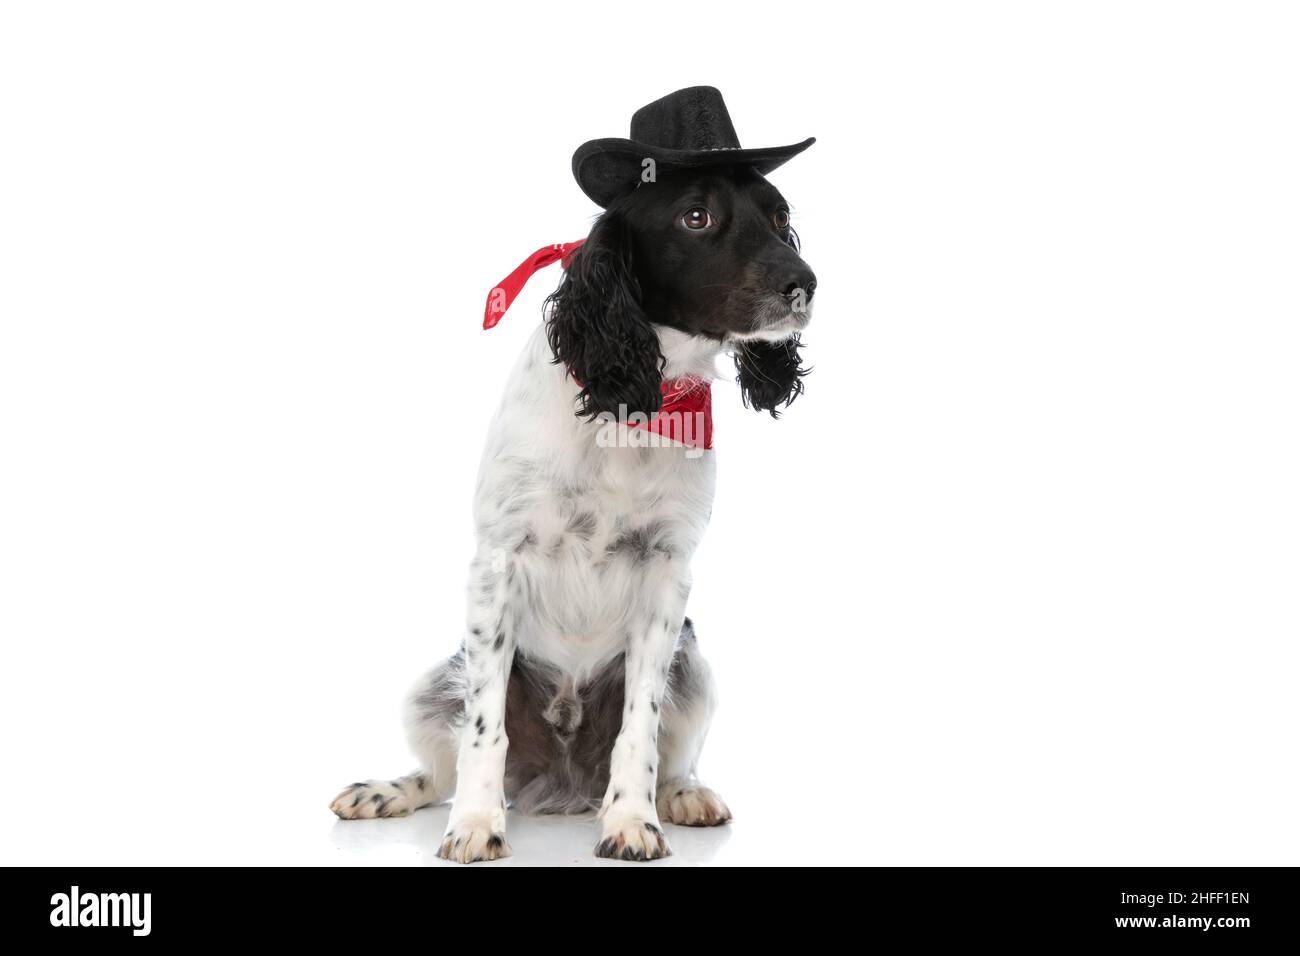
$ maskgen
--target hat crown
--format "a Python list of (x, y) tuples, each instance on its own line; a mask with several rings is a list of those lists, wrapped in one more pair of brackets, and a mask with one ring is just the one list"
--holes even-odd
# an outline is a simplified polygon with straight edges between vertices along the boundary
[(740, 149), (740, 144), (720, 90), (707, 86), (699, 86), (676, 91), (639, 109), (631, 119), (630, 140), (665, 149), (688, 150), (707, 150)]

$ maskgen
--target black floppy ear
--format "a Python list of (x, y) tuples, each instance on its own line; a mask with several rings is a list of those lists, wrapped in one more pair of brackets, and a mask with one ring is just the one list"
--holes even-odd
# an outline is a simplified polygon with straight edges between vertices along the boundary
[(548, 299), (547, 336), (556, 361), (563, 363), (581, 387), (577, 413), (588, 418), (605, 411), (618, 416), (622, 405), (627, 413), (653, 414), (661, 407), (661, 377), (664, 361), (658, 338), (641, 308), (639, 286), (632, 268), (630, 243), (625, 222), (617, 212), (607, 212), (597, 221), (584, 243), (574, 254), (559, 287)]
[(790, 339), (779, 342), (757, 341), (743, 341), (736, 346), (734, 357), (738, 373), (737, 378), (745, 405), (761, 411), (769, 411), (774, 418), (779, 416), (778, 408), (788, 407), (804, 389), (802, 378), (810, 371), (801, 365), (799, 335), (794, 335)]

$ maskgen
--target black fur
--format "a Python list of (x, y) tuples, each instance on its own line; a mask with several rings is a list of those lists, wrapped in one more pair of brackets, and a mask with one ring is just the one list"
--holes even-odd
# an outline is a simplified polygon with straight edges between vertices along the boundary
[[(802, 393), (805, 370), (800, 361), (796, 301), (811, 302), (817, 279), (800, 255), (798, 238), (788, 223), (788, 206), (779, 192), (752, 168), (726, 168), (665, 174), (612, 203), (572, 258), (557, 290), (548, 299), (547, 334), (556, 361), (563, 363), (581, 387), (577, 412), (584, 417), (656, 412), (660, 407), (664, 360), (654, 326), (663, 326), (728, 343), (733, 348), (744, 404), (776, 415)], [(686, 221), (695, 209), (708, 213), (705, 228), (689, 228)]]
[(571, 261), (558, 289), (549, 297), (548, 340), (557, 362), (562, 362), (582, 388), (578, 400), (578, 414), (591, 418), (604, 411), (618, 416), (621, 404), (627, 413), (656, 413), (662, 404), (661, 375), (664, 363), (657, 337), (640, 305), (640, 287), (632, 269), (630, 245), (623, 216), (613, 209), (601, 217)]
[(737, 378), (745, 405), (761, 411), (768, 411), (774, 418), (779, 416), (779, 408), (788, 407), (804, 390), (802, 379), (810, 370), (802, 366), (799, 352), (800, 340), (797, 334), (785, 342), (755, 341), (740, 343), (735, 350)]

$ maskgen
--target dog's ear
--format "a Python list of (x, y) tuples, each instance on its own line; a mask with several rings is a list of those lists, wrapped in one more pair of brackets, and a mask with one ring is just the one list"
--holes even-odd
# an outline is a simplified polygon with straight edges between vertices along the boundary
[(640, 289), (632, 267), (630, 239), (622, 215), (607, 211), (596, 223), (582, 246), (575, 252), (557, 290), (548, 299), (547, 336), (556, 361), (563, 363), (580, 386), (577, 414), (590, 418), (604, 411), (617, 415), (623, 405), (627, 414), (639, 412), (649, 415), (659, 410), (662, 400), (660, 387), (664, 360), (657, 336), (640, 306)]
[(779, 409), (789, 406), (804, 389), (802, 379), (810, 371), (801, 365), (799, 335), (794, 335), (790, 339), (779, 342), (747, 341), (738, 344), (734, 353), (738, 381), (745, 405), (761, 411), (769, 411), (774, 418), (779, 416)]

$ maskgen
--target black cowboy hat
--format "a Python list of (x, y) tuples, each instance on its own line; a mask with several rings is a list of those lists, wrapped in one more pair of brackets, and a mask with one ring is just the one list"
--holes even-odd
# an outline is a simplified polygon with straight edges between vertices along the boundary
[(815, 142), (814, 137), (789, 146), (747, 149), (741, 148), (721, 93), (714, 87), (702, 86), (679, 90), (641, 108), (632, 116), (630, 139), (610, 138), (591, 140), (578, 148), (571, 162), (575, 178), (586, 195), (603, 208), (639, 184), (647, 159), (653, 160), (656, 173), (680, 169), (740, 164), (754, 167), (761, 175), (771, 172)]

